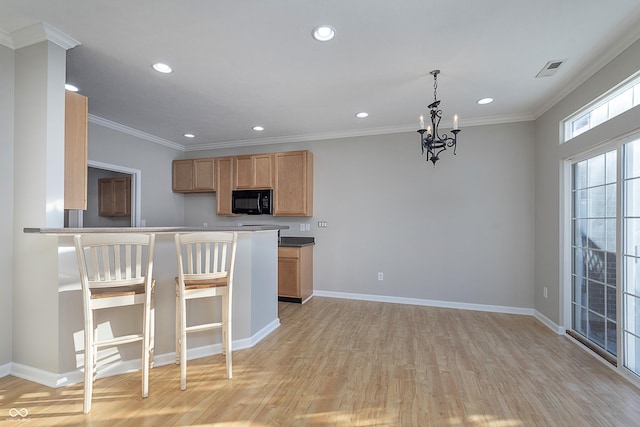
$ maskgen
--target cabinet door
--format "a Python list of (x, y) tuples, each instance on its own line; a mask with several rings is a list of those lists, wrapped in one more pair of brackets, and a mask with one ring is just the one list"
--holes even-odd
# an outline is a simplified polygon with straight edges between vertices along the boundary
[(98, 180), (98, 216), (112, 216), (113, 206), (113, 201), (114, 197), (113, 192), (114, 191), (111, 179), (107, 178)]
[(193, 162), (190, 158), (186, 160), (174, 160), (172, 165), (172, 188), (174, 192), (189, 192), (193, 190)]
[(233, 189), (248, 189), (253, 188), (254, 182), (254, 177), (253, 156), (236, 156), (234, 159), (234, 178)]
[(216, 211), (217, 215), (232, 215), (232, 196), (233, 174), (233, 157), (227, 157), (223, 158), (216, 158), (215, 162), (216, 180)]
[(300, 298), (299, 265), (298, 252), (297, 248), (279, 248), (278, 265), (278, 296), (293, 298)]
[(215, 191), (214, 158), (203, 158), (199, 159), (193, 159), (193, 191)]
[(253, 156), (254, 174), (253, 172), (254, 184), (253, 182), (255, 188), (266, 189), (273, 189), (273, 154), (268, 153)]
[(131, 212), (131, 179), (128, 177), (120, 178), (103, 178), (98, 180), (98, 212), (99, 216), (116, 217), (123, 217), (130, 216)]
[(275, 154), (274, 210), (273, 216), (313, 216), (313, 158), (312, 153), (305, 151), (297, 151), (295, 152), (284, 152)]
[(234, 189), (273, 189), (273, 156), (270, 152), (265, 154), (236, 156), (234, 160)]
[(64, 170), (64, 209), (86, 210), (87, 206), (88, 154), (87, 148), (88, 124), (88, 98), (75, 92), (65, 91), (65, 117)]
[(113, 195), (112, 210), (113, 216), (130, 216), (131, 210), (131, 178), (114, 178), (112, 181), (112, 191)]

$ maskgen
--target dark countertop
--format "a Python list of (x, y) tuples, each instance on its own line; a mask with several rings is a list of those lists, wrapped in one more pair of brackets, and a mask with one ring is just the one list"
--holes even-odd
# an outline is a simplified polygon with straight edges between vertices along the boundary
[(314, 237), (299, 237), (281, 236), (279, 246), (282, 247), (302, 247), (311, 245), (315, 245), (315, 241)]

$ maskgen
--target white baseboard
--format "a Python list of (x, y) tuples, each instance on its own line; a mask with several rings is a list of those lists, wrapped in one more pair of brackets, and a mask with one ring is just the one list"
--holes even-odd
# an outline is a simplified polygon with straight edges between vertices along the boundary
[[(17, 377), (41, 384), (53, 388), (59, 387), (64, 384), (59, 384), (59, 375), (51, 372), (13, 362), (11, 365), (10, 374)], [(66, 382), (66, 379), (62, 380)]]
[[(56, 388), (84, 382), (84, 369), (80, 368), (70, 372), (58, 374), (16, 363), (0, 366), (0, 377), (10, 375), (38, 383), (52, 388)], [(122, 362), (117, 362), (98, 370), (96, 378), (101, 378), (125, 373), (134, 372), (140, 369), (141, 363), (140, 359), (134, 359)], [(276, 319), (249, 338), (238, 340), (234, 340), (232, 346), (233, 350), (239, 350), (252, 347), (280, 326), (280, 320)], [(222, 353), (222, 343), (187, 349), (187, 360), (211, 356)], [(175, 352), (171, 352), (154, 356), (154, 367), (175, 364)]]
[(511, 314), (530, 315), (534, 315), (534, 308), (513, 307), (505, 306), (465, 303), (435, 300), (375, 295), (314, 290), (314, 296), (359, 300), (381, 302), (402, 304), (426, 306), (458, 309)]
[(535, 317), (542, 323), (556, 333), (556, 334), (561, 335), (565, 334), (566, 330), (567, 329), (557, 324), (544, 315), (538, 311), (536, 310), (534, 314)]
[(0, 378), (1, 378), (10, 374), (11, 370), (11, 363), (7, 363), (3, 365), (0, 365)]

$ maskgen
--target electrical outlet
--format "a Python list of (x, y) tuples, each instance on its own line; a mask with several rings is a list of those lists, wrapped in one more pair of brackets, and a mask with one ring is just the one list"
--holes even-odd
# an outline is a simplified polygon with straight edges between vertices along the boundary
[(318, 227), (321, 228), (327, 228), (327, 221), (319, 221), (318, 223)]
[(305, 231), (310, 231), (311, 228), (309, 223), (305, 224)]
[(544, 287), (543, 290), (543, 294), (544, 298), (548, 298), (548, 291), (547, 287)]
[(305, 231), (305, 224), (300, 224), (299, 227), (300, 231)]
[(378, 272), (378, 279), (379, 281), (383, 281), (383, 272)]

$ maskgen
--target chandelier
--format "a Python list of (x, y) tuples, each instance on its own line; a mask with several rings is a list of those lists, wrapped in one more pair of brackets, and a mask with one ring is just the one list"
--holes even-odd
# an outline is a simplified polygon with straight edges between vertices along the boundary
[(458, 117), (454, 114), (452, 132), (453, 136), (449, 137), (445, 134), (440, 135), (438, 129), (442, 115), (442, 110), (439, 109), (440, 100), (437, 99), (437, 77), (441, 70), (434, 70), (428, 73), (434, 76), (434, 101), (427, 107), (430, 109), (431, 123), (425, 130), (424, 117), (420, 115), (420, 129), (417, 131), (420, 135), (422, 152), (423, 156), (427, 150), (427, 156), (426, 160), (431, 162), (435, 165), (439, 158), (439, 154), (449, 148), (454, 147), (454, 156), (456, 152), (457, 134), (461, 131), (458, 127)]

